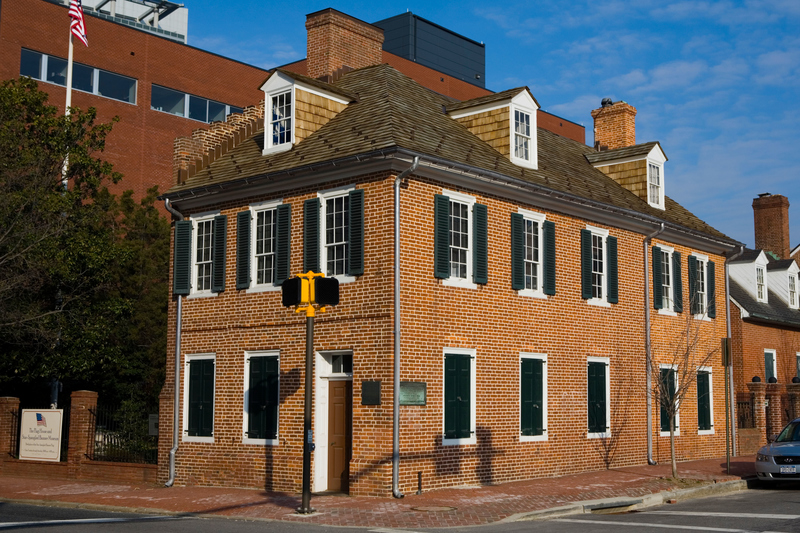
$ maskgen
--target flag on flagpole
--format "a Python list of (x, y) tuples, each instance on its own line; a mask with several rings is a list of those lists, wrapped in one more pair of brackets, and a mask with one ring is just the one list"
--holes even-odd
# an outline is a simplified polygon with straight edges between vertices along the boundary
[(84, 15), (82, 7), (81, 0), (70, 0), (69, 15), (72, 20), (71, 23), (71, 33), (81, 41), (84, 45), (88, 47), (88, 43), (86, 35)]

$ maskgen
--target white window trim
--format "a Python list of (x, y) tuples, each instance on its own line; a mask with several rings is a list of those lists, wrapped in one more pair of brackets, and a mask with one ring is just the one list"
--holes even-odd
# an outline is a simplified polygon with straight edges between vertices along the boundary
[(214, 410), (216, 413), (216, 387), (217, 383), (216, 374), (216, 353), (199, 353), (197, 354), (188, 354), (184, 356), (183, 377), (183, 406), (182, 429), (181, 433), (183, 442), (214, 443), (214, 437), (213, 432), (214, 425), (212, 422), (212, 436), (188, 436), (188, 429), (189, 407), (189, 374), (190, 362), (198, 360), (214, 360)]
[[(538, 359), (543, 361), (542, 369), (543, 417), (542, 416), (543, 431), (543, 435), (526, 436), (520, 435), (520, 442), (527, 442), (548, 441), (548, 395), (547, 384), (548, 380), (547, 371), (547, 354), (520, 352), (520, 364), (523, 359)], [(520, 385), (520, 393), (518, 394), (519, 402), (519, 410), (517, 418), (519, 421), (521, 417), (521, 373), (517, 380)], [(520, 365), (520, 374), (521, 372), (521, 363)]]
[[(772, 354), (772, 371), (777, 380), (778, 375), (777, 368), (777, 353), (775, 349), (771, 349), (765, 348), (764, 351), (765, 356), (768, 353)], [(764, 383), (768, 383), (768, 378), (766, 368), (765, 369)]]
[(698, 435), (714, 435), (715, 433), (714, 417), (713, 388), (713, 368), (709, 366), (701, 366), (697, 368), (697, 373), (704, 372), (708, 373), (709, 379), (709, 405), (711, 425), (711, 429), (707, 430), (698, 430)]
[[(538, 169), (537, 131), (536, 110), (523, 105), (517, 104), (512, 102), (509, 108), (509, 114), (510, 146), (509, 155), (512, 163), (525, 168)], [(517, 157), (515, 153), (516, 142), (515, 119), (515, 113), (518, 111), (528, 115), (530, 124), (529, 149), (529, 159)]]
[[(318, 192), (317, 195), (320, 200), (320, 216), (319, 247), (320, 251), (319, 266), (322, 273), (327, 270), (326, 224), (326, 200), (331, 198), (347, 196), (352, 191), (356, 189), (355, 185), (347, 185), (322, 192)], [(355, 282), (357, 278), (354, 276), (344, 275), (330, 276), (336, 278), (340, 284)], [(351, 243), (347, 240), (348, 251)]]
[[(764, 303), (768, 303), (768, 285), (767, 264), (758, 263), (754, 263), (754, 268), (753, 272), (755, 283), (756, 291), (755, 295), (758, 302)], [(762, 276), (763, 291), (761, 296), (759, 296), (758, 291), (759, 284), (758, 279), (759, 268), (761, 270)]]
[[(261, 88), (265, 93), (265, 127), (263, 155), (279, 153), (291, 149), (296, 142), (296, 85), (293, 79), (277, 71), (263, 84)], [(272, 98), (279, 95), (287, 92), (291, 94), (291, 111), (289, 117), (291, 121), (291, 138), (290, 142), (274, 145), (270, 127), (271, 117)]]
[[(700, 262), (704, 263), (703, 267), (705, 304), (704, 305), (703, 313), (693, 315), (695, 320), (710, 321), (712, 320), (708, 316), (709, 301), (708, 296), (708, 263), (709, 259), (706, 255), (694, 252), (690, 255), (697, 259), (698, 263)], [(695, 294), (689, 294), (689, 305), (690, 307), (689, 312), (691, 312), (692, 299), (695, 298)]]
[[(332, 373), (332, 359), (334, 355), (347, 355), (354, 356), (354, 352), (350, 350), (323, 350), (315, 351), (314, 374), (314, 389), (313, 400), (314, 404), (313, 437), (316, 448), (312, 470), (312, 491), (317, 492), (327, 490), (328, 472), (328, 452), (329, 448), (328, 433), (330, 390), (329, 383), (335, 381), (352, 381), (352, 373)], [(355, 367), (356, 362), (354, 357), (353, 363)]]
[[(608, 429), (604, 432), (587, 432), (587, 439), (610, 438), (612, 434), (611, 429), (612, 425), (611, 414), (611, 399), (610, 376), (610, 357), (605, 357), (587, 356), (587, 363), (601, 363), (606, 365), (605, 381), (606, 397), (606, 417)], [(587, 384), (586, 392), (588, 400), (588, 382)], [(588, 418), (586, 421), (586, 426), (588, 429)], [(587, 400), (584, 405), (588, 404)]]
[[(212, 220), (212, 254), (214, 249), (213, 237), (214, 233), (213, 224), (214, 217), (220, 215), (220, 211), (212, 211), (193, 215), (191, 219), (192, 225), (191, 260), (191, 278), (189, 299), (212, 297), (217, 297), (218, 293), (214, 292), (210, 289), (201, 291), (196, 289), (197, 285), (197, 267), (196, 254), (198, 223)], [(213, 257), (212, 259), (212, 280), (213, 278)]]
[(264, 211), (276, 208), (284, 202), (281, 198), (274, 200), (251, 204), (249, 207), (251, 229), (250, 233), (251, 237), (250, 248), (251, 252), (250, 263), (250, 278), (252, 281), (251, 285), (246, 291), (246, 293), (254, 293), (276, 291), (280, 291), (282, 287), (273, 283), (257, 284), (257, 278), (256, 242), (257, 234), (257, 216), (260, 211)]
[[(788, 275), (787, 284), (787, 293), (788, 305), (790, 309), (796, 309), (800, 308), (800, 286), (797, 284), (800, 283), (796, 274), (790, 272)], [(791, 283), (794, 279), (794, 301), (792, 304), (791, 297)]]
[[(476, 367), (476, 349), (458, 348), (444, 348), (442, 354), (442, 413), (441, 417), (442, 439), (442, 446), (468, 445), (477, 443), (476, 432), (476, 409), (477, 399), (476, 394), (477, 390)], [(470, 403), (470, 438), (458, 438), (450, 439), (444, 438), (445, 417), (444, 398), (444, 390), (445, 360), (446, 356), (451, 354), (458, 355), (470, 355), (470, 393), (472, 401)]]
[[(280, 367), (280, 350), (265, 350), (263, 351), (245, 351), (244, 356), (244, 383), (242, 427), (243, 435), (242, 443), (252, 445), (264, 445), (273, 446), (279, 444), (280, 432), (280, 407), (279, 412), (277, 434), (275, 439), (258, 439), (247, 437), (249, 417), (248, 404), (249, 406), (250, 360), (251, 357), (274, 357), (278, 359), (279, 369)], [(280, 385), (280, 373), (278, 379)]]
[(678, 315), (673, 309), (674, 301), (674, 294), (675, 276), (673, 260), (674, 247), (659, 243), (655, 245), (660, 248), (662, 252), (666, 252), (669, 256), (668, 261), (670, 268), (670, 276), (669, 299), (670, 305), (669, 309), (662, 308), (658, 310), (658, 314), (668, 316), (674, 317)]
[(609, 235), (609, 230), (602, 228), (587, 225), (585, 229), (589, 230), (593, 235), (597, 235), (602, 238), (603, 260), (603, 267), (602, 286), (603, 298), (591, 298), (586, 301), (588, 305), (611, 308), (611, 304), (607, 300), (608, 257), (607, 246), (607, 239)]
[[(544, 267), (544, 238), (543, 225), (546, 220), (545, 214), (532, 211), (521, 208), (518, 208), (518, 214), (522, 215), (525, 220), (530, 220), (538, 224), (539, 260), (538, 282), (536, 289), (523, 289), (517, 291), (518, 295), (528, 297), (543, 299), (549, 298), (543, 291)], [(523, 269), (524, 267), (524, 259), (523, 261)]]
[[(678, 366), (671, 364), (659, 364), (659, 371), (662, 369), (669, 369), (673, 371), (675, 376), (675, 382), (676, 392), (680, 385), (678, 381), (679, 376), (678, 371)], [(676, 429), (674, 434), (676, 437), (680, 435), (680, 431), (681, 427), (680, 422), (680, 402), (676, 403), (675, 423)], [(670, 431), (659, 431), (659, 435), (662, 437), (670, 437)], [(660, 399), (659, 401), (659, 414), (660, 412)], [(659, 429), (660, 427), (660, 417), (659, 419)]]
[[(450, 200), (466, 204), (468, 205), (468, 233), (469, 247), (467, 251), (467, 273), (466, 278), (453, 278), (452, 276), (442, 279), (442, 284), (446, 286), (457, 287), (471, 289), (477, 289), (477, 284), (473, 282), (473, 256), (474, 246), (473, 221), (473, 212), (476, 201), (475, 197), (455, 191), (443, 190), (442, 195), (447, 196)], [(448, 243), (448, 254), (450, 253)]]
[[(665, 180), (664, 173), (664, 163), (650, 158), (648, 157), (646, 161), (647, 167), (647, 201), (650, 206), (663, 210), (665, 209), (665, 197), (664, 184)], [(650, 200), (650, 165), (658, 168), (660, 180), (659, 191), (659, 199), (657, 203)]]

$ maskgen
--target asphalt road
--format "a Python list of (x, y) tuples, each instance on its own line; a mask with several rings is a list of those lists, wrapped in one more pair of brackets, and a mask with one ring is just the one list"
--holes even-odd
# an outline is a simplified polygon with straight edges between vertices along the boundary
[(621, 533), (640, 533), (676, 531), (706, 531), (724, 533), (757, 532), (800, 532), (800, 484), (784, 484), (712, 498), (700, 499), (633, 512), (618, 514), (588, 514), (541, 520), (494, 524), (488, 526), (431, 530), (407, 530), (379, 528), (349, 528), (316, 526), (294, 523), (172, 516), (152, 516), (63, 507), (44, 507), (0, 502), (0, 533), (7, 531), (46, 532), (117, 532), (216, 533), (221, 531), (235, 533), (349, 533), (426, 533), (436, 531), (440, 533), (560, 533), (564, 532)]

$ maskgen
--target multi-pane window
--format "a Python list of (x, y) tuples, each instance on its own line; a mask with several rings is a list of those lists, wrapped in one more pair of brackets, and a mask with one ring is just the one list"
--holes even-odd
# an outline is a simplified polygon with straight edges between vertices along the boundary
[(528, 161), (530, 160), (531, 133), (530, 128), (530, 114), (523, 112), (519, 110), (515, 110), (514, 128), (515, 148), (515, 157)]
[(216, 121), (224, 121), (229, 114), (242, 112), (242, 108), (232, 106), (172, 89), (153, 84), (151, 88), (151, 109), (168, 113), (208, 123)]
[(450, 277), (454, 278), (467, 279), (468, 273), (469, 245), (469, 205), (455, 200), (450, 200)]
[[(73, 71), (72, 88), (81, 91), (133, 104), (136, 104), (136, 95), (137, 81), (132, 78), (79, 63), (73, 63)], [(21, 50), (20, 74), (35, 79), (65, 86), (67, 75), (67, 60), (53, 56), (25, 49)]]
[(261, 441), (277, 439), (278, 429), (279, 391), (279, 359), (277, 354), (247, 355), (246, 361), (245, 418), (245, 438)]
[(756, 266), (756, 276), (757, 298), (759, 301), (763, 301), (765, 298), (764, 268), (765, 267), (760, 266)]
[(444, 355), (444, 444), (463, 444), (475, 442), (475, 403), (474, 399), (475, 385), (474, 350), (447, 348)]
[(255, 236), (256, 284), (271, 284), (275, 282), (276, 250), (277, 225), (276, 214), (276, 209), (266, 209), (257, 211), (255, 220), (256, 228)]
[(662, 309), (671, 309), (672, 307), (671, 297), (672, 293), (671, 267), (672, 265), (671, 254), (667, 251), (661, 250), (661, 272), (662, 294)]
[(592, 298), (603, 299), (604, 287), (604, 240), (601, 235), (593, 234), (592, 237), (592, 285)]
[(698, 431), (703, 432), (711, 431), (713, 427), (712, 408), (711, 383), (711, 373), (707, 370), (700, 370), (697, 374), (697, 389), (698, 411)]
[(656, 206), (660, 206), (662, 202), (661, 200), (662, 190), (661, 167), (652, 163), (648, 163), (648, 181), (649, 203)]
[(194, 264), (195, 270), (194, 290), (197, 292), (211, 290), (212, 267), (213, 257), (213, 228), (214, 222), (212, 218), (205, 220), (199, 220), (196, 222), (195, 253), (195, 260)]
[(601, 435), (605, 435), (609, 429), (610, 408), (609, 399), (609, 388), (610, 382), (608, 368), (609, 363), (607, 358), (592, 358), (588, 361), (587, 384), (587, 413), (588, 433), (596, 436)]
[(523, 440), (541, 440), (547, 430), (546, 401), (546, 356), (538, 354), (522, 354), (521, 359), (520, 390), (520, 433)]
[[(660, 367), (660, 380), (659, 389), (660, 393), (659, 397), (660, 401), (660, 429), (662, 433), (669, 433), (670, 429), (670, 407), (675, 399), (676, 389), (676, 373), (674, 368), (665, 366)], [(675, 405), (675, 430), (677, 433), (678, 427), (678, 420), (677, 405)]]
[(198, 437), (200, 441), (213, 436), (214, 412), (214, 402), (215, 358), (213, 354), (202, 354), (198, 355), (187, 355), (186, 359), (184, 399), (184, 435), (190, 439)]
[(348, 271), (348, 240), (349, 196), (345, 195), (325, 198), (325, 231), (324, 242), (326, 262), (325, 268), (327, 276), (346, 275)]
[(798, 308), (797, 285), (797, 277), (791, 273), (788, 278), (788, 300), (790, 308)]
[(696, 304), (697, 314), (703, 314), (707, 312), (706, 272), (706, 262), (698, 259), (697, 264), (696, 290), (694, 296)]
[(525, 289), (532, 290), (538, 290), (540, 286), (541, 267), (540, 250), (540, 226), (538, 222), (528, 219), (524, 220), (525, 257), (524, 261), (525, 269)]
[(292, 142), (292, 92), (288, 91), (271, 97), (271, 109), (270, 130), (272, 133), (272, 146), (286, 144)]
[(776, 352), (774, 349), (765, 349), (764, 353), (765, 365), (765, 381), (768, 382), (772, 378), (777, 379)]

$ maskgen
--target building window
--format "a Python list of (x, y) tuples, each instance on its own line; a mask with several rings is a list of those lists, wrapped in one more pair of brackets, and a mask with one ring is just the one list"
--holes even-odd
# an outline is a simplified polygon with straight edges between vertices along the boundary
[(680, 253), (668, 246), (660, 244), (652, 247), (654, 298), (654, 308), (659, 310), (659, 314), (666, 314), (674, 316), (677, 312), (682, 312), (680, 297), (682, 286), (680, 262)]
[(255, 260), (254, 264), (256, 284), (261, 285), (274, 283), (275, 279), (276, 253), (277, 227), (277, 210), (273, 208), (271, 209), (261, 209), (256, 211), (255, 216), (255, 221), (254, 252)]
[(530, 114), (519, 110), (514, 110), (514, 151), (515, 157), (526, 161), (530, 161), (531, 155), (531, 143)]
[[(248, 210), (237, 213), (237, 221), (236, 288), (257, 292), (268, 290), (278, 290), (283, 281), (290, 276), (291, 205), (282, 203), (280, 199), (256, 204), (252, 204)], [(251, 281), (255, 282), (251, 289)]]
[(661, 273), (662, 297), (662, 309), (670, 309), (672, 306), (672, 290), (671, 267), (671, 252), (662, 249), (661, 254), (661, 262), (662, 266)]
[(800, 352), (797, 352), (796, 355), (796, 374), (795, 374), (799, 379), (800, 377)]
[(766, 300), (765, 272), (765, 268), (760, 265), (756, 265), (756, 276), (757, 298), (758, 302), (765, 302)]
[(540, 253), (541, 231), (541, 227), (539, 221), (528, 219), (524, 219), (524, 237), (525, 241), (524, 250), (525, 289), (533, 291), (540, 291), (541, 287), (541, 257)]
[(663, 170), (662, 166), (648, 161), (648, 202), (651, 206), (663, 209), (664, 207), (664, 201), (663, 178), (662, 174)]
[(789, 274), (788, 279), (788, 299), (789, 307), (793, 309), (798, 309), (797, 283), (797, 276), (793, 274)]
[(151, 109), (207, 123), (218, 121), (223, 121), (232, 113), (242, 113), (242, 108), (228, 105), (201, 97), (153, 84), (151, 88)]
[(484, 284), (488, 282), (488, 218), (486, 206), (475, 202), (475, 197), (451, 191), (444, 191), (443, 195), (435, 195), (435, 236), (434, 240), (435, 256), (435, 276), (444, 279), (443, 284), (468, 288), (476, 288), (476, 284)]
[(608, 230), (588, 226), (586, 230), (581, 230), (582, 291), (582, 297), (591, 304), (605, 306), (609, 304), (618, 302), (617, 267), (617, 238), (609, 236)]
[(183, 428), (185, 441), (213, 442), (215, 379), (215, 354), (195, 354), (186, 356), (184, 378), (184, 405)]
[(336, 276), (340, 283), (355, 281), (356, 277), (364, 274), (364, 190), (350, 186), (320, 193), (316, 198), (306, 200), (304, 204), (304, 271), (324, 272), (328, 276)]
[(713, 434), (713, 411), (712, 378), (712, 372), (710, 367), (702, 367), (698, 370), (697, 377), (698, 422), (698, 434)]
[(588, 368), (587, 377), (587, 416), (588, 424), (587, 437), (592, 438), (607, 438), (610, 434), (610, 391), (609, 358), (589, 357), (587, 364)]
[(443, 445), (476, 444), (475, 431), (475, 394), (476, 390), (475, 377), (475, 357), (476, 351), (471, 349), (448, 348), (444, 350), (444, 407), (443, 420), (444, 428)]
[[(137, 80), (132, 78), (79, 63), (73, 63), (73, 72), (72, 89), (136, 105), (136, 98)], [(37, 80), (44, 81), (66, 87), (67, 67), (67, 60), (53, 56), (25, 49), (21, 50), (20, 74)]]
[(691, 312), (699, 319), (716, 317), (715, 298), (715, 265), (713, 261), (709, 261), (707, 257), (699, 254), (695, 253), (689, 256), (689, 288)]
[(777, 381), (776, 351), (773, 349), (765, 349), (764, 353), (765, 367), (765, 381), (769, 384), (770, 379), (774, 377)]
[(244, 415), (244, 443), (249, 444), (277, 444), (279, 413), (279, 358), (277, 350), (267, 352), (250, 352), (245, 354)]
[(271, 96), (271, 100), (270, 129), (272, 142), (272, 146), (288, 144), (292, 143), (292, 91), (288, 91), (283, 93)]
[(349, 197), (346, 193), (324, 199), (323, 207), (324, 213), (324, 237), (323, 250), (325, 273), (329, 276), (338, 276), (345, 275), (348, 271), (348, 241)]
[(195, 220), (194, 264), (194, 292), (211, 292), (211, 287), (213, 256), (213, 238), (214, 222), (213, 218)]
[[(660, 426), (661, 436), (669, 436), (670, 432), (669, 407), (674, 400), (676, 392), (676, 371), (675, 367), (668, 365), (660, 365), (660, 380), (659, 385), (660, 397)], [(675, 435), (679, 435), (679, 421), (678, 406), (675, 404)]]
[(547, 356), (543, 354), (532, 354), (522, 353), (521, 358), (520, 391), (520, 429), (521, 441), (546, 440), (547, 424), (547, 371), (546, 366)]
[(555, 226), (553, 222), (545, 220), (545, 215), (519, 208), (518, 213), (511, 214), (511, 251), (512, 289), (518, 290), (520, 295), (545, 298), (546, 296), (555, 294)]

